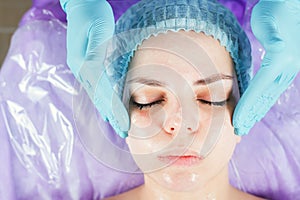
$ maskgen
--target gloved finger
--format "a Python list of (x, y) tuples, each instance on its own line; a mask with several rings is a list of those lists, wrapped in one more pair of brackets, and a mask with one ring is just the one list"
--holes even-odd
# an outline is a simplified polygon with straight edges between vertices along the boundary
[(129, 118), (126, 110), (123, 104), (117, 95), (114, 91), (111, 85), (105, 72), (104, 68), (101, 63), (97, 60), (88, 60), (84, 62), (79, 74), (79, 79), (99, 112), (101, 116), (105, 121), (109, 121), (112, 126), (119, 135), (125, 137), (125, 133), (129, 128)]
[(271, 82), (269, 86), (262, 95), (257, 101), (258, 102), (262, 105), (260, 109), (257, 110), (256, 114), (255, 121), (257, 121), (261, 120), (269, 110), (276, 102), (281, 95), (287, 88), (294, 79), (296, 77), (295, 73), (287, 72), (283, 72), (277, 76), (273, 82)]
[(255, 115), (253, 112), (253, 117), (249, 117), (250, 121), (243, 121), (244, 125), (239, 127), (235, 127), (235, 133), (238, 135), (243, 135), (247, 134), (257, 121), (259, 121), (263, 118), (273, 105), (274, 105), (281, 95), (289, 86), (296, 76), (296, 73), (292, 72), (288, 72), (290, 73), (284, 74), (286, 73), (278, 75), (275, 79), (260, 97), (258, 97), (256, 101), (252, 107), (251, 110), (255, 110)]
[(98, 60), (85, 60), (80, 69), (79, 74), (79, 80), (84, 87), (91, 99), (93, 99), (95, 91), (95, 87), (99, 78), (101, 74), (104, 70), (103, 64)]
[(100, 113), (104, 120), (109, 121), (112, 126), (118, 133), (122, 138), (122, 134), (126, 136), (126, 133), (129, 129), (130, 123), (128, 114), (126, 109), (124, 105), (121, 100), (116, 93), (112, 88), (107, 76), (104, 72), (99, 78), (96, 87), (95, 93), (93, 99), (94, 99), (94, 103), (97, 109)]
[[(67, 28), (67, 63), (75, 77), (78, 78), (79, 72), (81, 67), (83, 63), (83, 59), (85, 55), (85, 51), (87, 43), (87, 38), (85, 41), (77, 42), (73, 42), (77, 40), (78, 39), (73, 37), (77, 36), (79, 38), (86, 38), (86, 32), (82, 30), (78, 30), (74, 28)], [(69, 21), (68, 23), (68, 27), (76, 27), (75, 22), (73, 21)]]
[(102, 61), (103, 61), (105, 56), (106, 50), (106, 43), (112, 36), (114, 32), (114, 28), (115, 26), (114, 22), (114, 18), (112, 9), (110, 5), (107, 1), (101, 1), (101, 5), (102, 11), (97, 18), (91, 25), (88, 31), (88, 41), (85, 58), (89, 60), (96, 59), (96, 58)]
[[(279, 58), (271, 54), (267, 54), (264, 59), (261, 67), (255, 76), (251, 81), (248, 87), (236, 106), (233, 117), (233, 125), (235, 128), (235, 133), (238, 135), (243, 135), (249, 133), (244, 130), (249, 130), (255, 123), (257, 121), (261, 119), (261, 117), (258, 111), (264, 107), (268, 110), (272, 106), (268, 103), (266, 106), (266, 102), (271, 102), (273, 97), (263, 96), (268, 89), (273, 84), (277, 77), (280, 73), (281, 62), (278, 62)], [(278, 83), (274, 83), (278, 86)]]
[(273, 3), (273, 1), (261, 1), (255, 5), (252, 11), (251, 20), (251, 25), (252, 31), (255, 36), (258, 40), (264, 47), (267, 52), (280, 52), (283, 48), (285, 44), (281, 37), (276, 23), (276, 19), (273, 14), (275, 13), (273, 13), (281, 3)]

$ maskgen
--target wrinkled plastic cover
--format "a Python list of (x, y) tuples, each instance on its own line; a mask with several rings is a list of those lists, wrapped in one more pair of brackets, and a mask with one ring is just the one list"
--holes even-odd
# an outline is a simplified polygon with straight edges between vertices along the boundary
[[(116, 149), (127, 150), (126, 142), (115, 134), (109, 124), (103, 122), (85, 93), (73, 76), (66, 64), (66, 25), (53, 16), (48, 14), (46, 18), (37, 17), (25, 20), (13, 36), (9, 51), (0, 71), (0, 182), (0, 199), (100, 199), (123, 192), (143, 183), (142, 173), (124, 173), (116, 167), (111, 167), (108, 161), (113, 161), (116, 166), (128, 165), (135, 166), (131, 159), (126, 164), (117, 151), (100, 145), (96, 152), (103, 154), (102, 159), (96, 159), (94, 155), (87, 151), (79, 135), (83, 132), (100, 144), (106, 141)], [(243, 137), (241, 142), (237, 147), (230, 163), (230, 180), (233, 185), (245, 191), (270, 199), (298, 199), (300, 194), (300, 138), (299, 134), (300, 124), (300, 79), (299, 74), (293, 83), (268, 113), (251, 131), (249, 135)], [(255, 72), (259, 65), (263, 50), (251, 34), (249, 24), (249, 12), (253, 2), (245, 4), (241, 1), (235, 2), (246, 10), (246, 14), (240, 17), (252, 43)], [(116, 17), (120, 15), (130, 4), (111, 1)], [(34, 11), (40, 15), (50, 13)], [(223, 1), (227, 5), (232, 6), (229, 1)]]

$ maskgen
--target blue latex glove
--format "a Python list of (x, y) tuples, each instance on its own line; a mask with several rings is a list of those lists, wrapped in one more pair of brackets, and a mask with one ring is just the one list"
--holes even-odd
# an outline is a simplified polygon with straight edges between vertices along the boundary
[(238, 135), (243, 135), (248, 133), (250, 129), (257, 121), (261, 120), (280, 96), (287, 88), (291, 83), (300, 69), (300, 0), (260, 0), (258, 4), (253, 8), (251, 20), (251, 25), (253, 33), (263, 46), (266, 52), (260, 68), (256, 75), (250, 83), (248, 88), (240, 100), (235, 110), (233, 118), (233, 125), (235, 128), (235, 133)]
[[(89, 95), (95, 106), (100, 113), (103, 119), (110, 122), (110, 123), (117, 133), (123, 138), (127, 136), (127, 132), (129, 128), (129, 116), (123, 104), (120, 99), (114, 91), (105, 72), (105, 68), (103, 64), (106, 52), (106, 48), (105, 41), (111, 38), (114, 32), (114, 19), (112, 9), (109, 3), (104, 0), (61, 0), (60, 2), (67, 15), (67, 62), (71, 70), (75, 76), (81, 83)], [(99, 51), (99, 46), (101, 47)]]

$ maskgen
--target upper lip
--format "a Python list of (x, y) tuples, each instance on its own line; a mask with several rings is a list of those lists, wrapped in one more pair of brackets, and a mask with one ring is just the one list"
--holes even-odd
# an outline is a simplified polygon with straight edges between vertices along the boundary
[(163, 157), (172, 156), (176, 157), (187, 156), (191, 156), (201, 158), (203, 157), (197, 152), (193, 150), (189, 149), (176, 148), (174, 149), (169, 149), (164, 151), (159, 155), (157, 156), (159, 157)]

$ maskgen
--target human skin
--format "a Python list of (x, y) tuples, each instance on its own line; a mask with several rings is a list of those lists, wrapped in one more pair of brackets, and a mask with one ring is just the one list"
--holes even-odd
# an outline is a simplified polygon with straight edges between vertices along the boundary
[[(126, 141), (136, 163), (144, 173), (145, 184), (111, 199), (226, 199), (260, 199), (233, 188), (229, 183), (228, 176), (228, 164), (236, 145), (240, 141), (240, 137), (235, 135), (231, 122), (233, 111), (239, 97), (237, 82), (232, 59), (224, 47), (215, 39), (202, 33), (179, 31), (178, 33), (170, 32), (146, 39), (139, 47), (131, 61), (129, 71), (127, 75), (124, 92), (124, 103), (128, 107), (131, 119), (131, 128)], [(175, 155), (186, 162), (164, 163), (157, 157), (167, 151), (169, 155)], [(217, 133), (218, 137), (216, 137), (208, 155), (201, 155), (201, 149), (206, 147), (206, 138), (213, 133)], [(199, 153), (197, 163), (189, 161), (190, 152)], [(194, 84), (209, 77), (214, 77), (210, 83)], [(197, 57), (188, 56), (196, 53), (203, 56)], [(172, 48), (174, 41), (179, 48)], [(220, 102), (213, 104), (207, 102)]]

